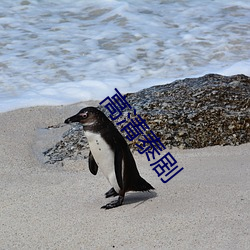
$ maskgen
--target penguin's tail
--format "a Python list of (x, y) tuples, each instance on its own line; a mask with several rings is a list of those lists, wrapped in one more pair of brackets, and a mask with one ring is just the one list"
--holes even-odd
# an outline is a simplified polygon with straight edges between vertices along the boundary
[(145, 180), (140, 176), (139, 177), (135, 183), (134, 184), (131, 191), (143, 191), (154, 190), (154, 187)]

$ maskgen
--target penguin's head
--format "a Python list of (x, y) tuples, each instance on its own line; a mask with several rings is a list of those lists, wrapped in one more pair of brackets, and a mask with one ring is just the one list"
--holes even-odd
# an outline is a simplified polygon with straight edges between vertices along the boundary
[(108, 119), (101, 111), (94, 107), (87, 107), (81, 110), (75, 115), (66, 119), (65, 122), (65, 123), (69, 124), (71, 123), (78, 122), (82, 124), (85, 128), (93, 126), (96, 126), (101, 123), (103, 119)]

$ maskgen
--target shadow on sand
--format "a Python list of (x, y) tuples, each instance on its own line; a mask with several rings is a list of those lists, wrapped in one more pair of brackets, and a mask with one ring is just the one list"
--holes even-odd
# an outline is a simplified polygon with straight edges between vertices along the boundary
[(148, 200), (157, 197), (157, 193), (154, 191), (147, 191), (143, 192), (135, 192), (127, 193), (125, 197), (123, 205), (133, 204), (136, 205), (132, 208), (134, 208), (142, 204)]

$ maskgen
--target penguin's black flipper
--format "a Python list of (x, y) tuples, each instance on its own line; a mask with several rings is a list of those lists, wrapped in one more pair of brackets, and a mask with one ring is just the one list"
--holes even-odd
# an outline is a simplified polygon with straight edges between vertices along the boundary
[(90, 172), (94, 175), (96, 175), (98, 170), (98, 165), (97, 165), (91, 152), (90, 150), (89, 155), (89, 160), (88, 158), (89, 168)]
[(122, 157), (123, 157), (122, 153), (122, 149), (117, 145), (116, 144), (115, 151), (115, 155), (114, 159), (115, 171), (117, 182), (121, 190), (123, 189), (122, 170), (122, 159), (123, 161)]
[(113, 196), (114, 197), (118, 195), (118, 194), (113, 187), (109, 190), (109, 191), (105, 193), (105, 197), (108, 198)]

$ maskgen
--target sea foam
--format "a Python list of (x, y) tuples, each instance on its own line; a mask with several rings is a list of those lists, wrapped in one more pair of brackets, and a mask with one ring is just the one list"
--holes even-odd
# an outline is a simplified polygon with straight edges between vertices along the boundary
[(114, 93), (114, 88), (118, 88), (123, 93), (136, 91), (154, 85), (168, 83), (176, 79), (200, 76), (209, 73), (218, 73), (226, 75), (241, 74), (250, 75), (250, 33), (249, 24), (250, 2), (226, 0), (204, 1), (193, 0), (187, 1), (121, 1), (109, 0), (95, 1), (77, 0), (73, 2), (68, 0), (55, 2), (50, 0), (32, 1), (12, 1), (2, 0), (0, 8), (0, 33), (1, 37), (0, 60), (1, 79), (0, 84), (0, 112), (37, 105), (56, 105), (67, 104), (87, 100), (100, 100)]

